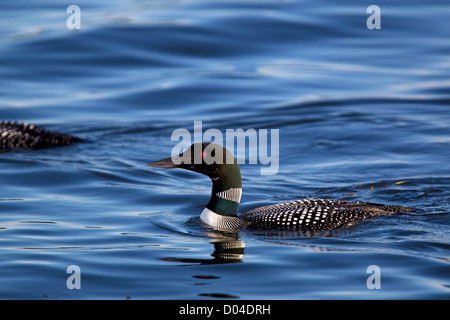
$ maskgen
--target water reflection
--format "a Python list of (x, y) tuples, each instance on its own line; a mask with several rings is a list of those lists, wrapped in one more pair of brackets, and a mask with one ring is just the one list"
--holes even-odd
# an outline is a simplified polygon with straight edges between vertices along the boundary
[[(172, 257), (160, 258), (160, 260), (166, 261), (206, 265), (207, 264), (214, 264), (237, 263), (244, 262), (244, 256), (245, 242), (239, 239), (241, 234), (211, 229), (202, 234), (210, 238), (209, 242), (213, 245), (214, 249), (209, 258), (194, 258)], [(294, 239), (317, 238), (323, 237), (328, 238), (335, 238), (334, 233), (342, 234), (351, 231), (346, 231), (349, 227), (338, 230), (330, 231), (303, 232), (296, 230), (270, 230), (254, 231), (252, 234), (263, 239), (268, 239), (279, 244), (284, 245), (296, 246), (316, 251), (333, 251), (339, 249), (330, 249), (325, 247), (321, 247), (316, 245), (312, 246), (306, 244), (294, 243), (290, 242), (289, 239)]]
[(209, 264), (214, 264), (237, 263), (243, 262), (244, 251), (245, 247), (245, 242), (239, 239), (239, 234), (235, 233), (225, 233), (212, 231), (207, 233), (207, 234), (211, 239), (210, 243), (213, 244), (214, 250), (210, 256), (213, 258), (203, 259), (199, 259), (176, 257), (171, 257), (161, 258), (161, 260), (166, 261), (170, 261), (186, 263)]

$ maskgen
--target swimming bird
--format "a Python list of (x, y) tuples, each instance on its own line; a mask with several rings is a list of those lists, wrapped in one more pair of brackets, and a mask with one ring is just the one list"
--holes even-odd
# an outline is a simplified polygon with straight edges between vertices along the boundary
[(331, 230), (346, 226), (355, 221), (384, 214), (416, 211), (413, 209), (401, 206), (370, 203), (354, 202), (343, 200), (311, 199), (305, 199), (259, 207), (238, 215), (238, 210), (242, 193), (242, 186), (240, 169), (235, 158), (226, 148), (217, 144), (203, 142), (193, 144), (184, 153), (148, 164), (147, 166), (161, 168), (181, 168), (207, 175), (212, 181), (212, 191), (210, 201), (200, 215), (200, 220), (207, 225), (216, 229), (229, 230), (249, 229), (256, 230), (281, 230), (322, 231)]
[(81, 139), (70, 135), (48, 130), (44, 128), (30, 124), (11, 121), (0, 121), (0, 152), (10, 151), (10, 150), (19, 148), (36, 149), (67, 145), (82, 141)]

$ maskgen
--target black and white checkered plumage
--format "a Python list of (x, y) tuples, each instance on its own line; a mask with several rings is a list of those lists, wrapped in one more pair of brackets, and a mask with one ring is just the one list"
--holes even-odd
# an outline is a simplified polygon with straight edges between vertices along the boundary
[(19, 148), (34, 149), (44, 148), (67, 145), (80, 141), (82, 140), (73, 136), (52, 131), (37, 126), (24, 123), (4, 121), (0, 121), (0, 152), (10, 151), (10, 150)]
[(310, 199), (306, 199), (256, 208), (239, 215), (239, 217), (247, 223), (247, 228), (261, 230), (281, 230), (318, 231), (330, 230), (345, 226), (354, 221), (371, 217), (378, 215), (399, 212), (408, 212), (413, 209), (399, 206), (393, 206), (367, 203), (351, 202), (343, 200)]

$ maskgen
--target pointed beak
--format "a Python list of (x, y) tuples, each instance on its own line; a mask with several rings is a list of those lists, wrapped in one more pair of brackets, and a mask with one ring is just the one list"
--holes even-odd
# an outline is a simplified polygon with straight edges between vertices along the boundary
[(179, 167), (179, 166), (180, 160), (179, 162), (180, 157), (178, 156), (174, 156), (176, 157), (172, 157), (168, 158), (158, 161), (145, 165), (151, 167), (166, 168), (175, 168)]

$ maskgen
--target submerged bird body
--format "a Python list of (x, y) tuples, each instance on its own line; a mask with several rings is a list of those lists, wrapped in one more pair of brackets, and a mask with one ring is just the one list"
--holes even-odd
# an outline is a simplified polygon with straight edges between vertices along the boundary
[(413, 209), (401, 206), (354, 202), (343, 200), (309, 199), (300, 200), (261, 207), (239, 214), (238, 209), (242, 192), (241, 176), (238, 164), (232, 154), (222, 146), (210, 143), (196, 143), (183, 153), (177, 156), (158, 161), (150, 164), (148, 166), (164, 168), (182, 168), (207, 175), (211, 178), (213, 184), (211, 198), (206, 207), (200, 215), (200, 219), (209, 226), (220, 229), (235, 230), (244, 228), (256, 230), (284, 230), (317, 231), (331, 230), (348, 225), (354, 221), (383, 214), (415, 211)]
[(24, 123), (4, 121), (0, 121), (0, 152), (3, 152), (19, 148), (36, 149), (67, 145), (81, 141), (81, 139), (73, 136), (52, 131), (37, 126)]

